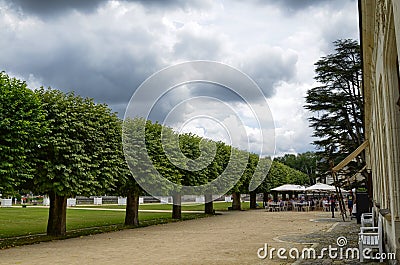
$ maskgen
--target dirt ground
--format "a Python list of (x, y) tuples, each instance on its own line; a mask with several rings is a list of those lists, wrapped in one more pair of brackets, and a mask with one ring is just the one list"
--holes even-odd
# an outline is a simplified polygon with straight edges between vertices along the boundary
[(260, 259), (257, 255), (257, 251), (267, 243), (269, 248), (302, 248), (301, 243), (291, 242), (283, 239), (291, 235), (300, 235), (329, 229), (336, 223), (320, 221), (329, 218), (329, 213), (319, 212), (267, 212), (263, 210), (251, 210), (253, 211), (228, 212), (212, 217), (121, 231), (59, 241), (55, 241), (3, 250), (0, 250), (0, 264), (78, 264), (82, 265), (91, 264), (232, 264), (289, 264), (293, 262), (277, 259), (268, 259)]

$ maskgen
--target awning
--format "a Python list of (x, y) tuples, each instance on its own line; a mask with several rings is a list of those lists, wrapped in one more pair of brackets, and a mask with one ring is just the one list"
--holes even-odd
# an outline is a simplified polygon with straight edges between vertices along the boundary
[(344, 167), (356, 157), (367, 147), (369, 143), (368, 140), (366, 140), (355, 150), (350, 154), (343, 160), (337, 165), (336, 166), (332, 168), (332, 171), (336, 172), (340, 170)]
[(284, 184), (284, 185), (271, 189), (271, 191), (304, 191), (305, 189), (305, 187), (301, 185), (288, 184)]
[[(336, 187), (331, 185), (329, 185), (322, 183), (317, 183), (311, 186), (306, 188), (305, 190), (308, 191), (325, 192), (334, 192), (336, 191)], [(348, 192), (345, 190), (340, 188), (341, 192)]]

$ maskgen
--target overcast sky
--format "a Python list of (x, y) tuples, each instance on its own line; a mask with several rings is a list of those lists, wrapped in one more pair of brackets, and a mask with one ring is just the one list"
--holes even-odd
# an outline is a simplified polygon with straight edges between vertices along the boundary
[[(58, 1), (36, 0), (22, 0), (6, 1), (0, 0), (0, 69), (11, 75), (27, 81), (31, 88), (50, 86), (65, 91), (74, 91), (81, 96), (94, 98), (96, 102), (106, 103), (123, 118), (127, 104), (137, 87), (150, 76), (161, 69), (175, 64), (193, 60), (209, 60), (229, 65), (241, 71), (255, 81), (263, 92), (275, 122), (276, 154), (300, 153), (314, 149), (307, 119), (309, 115), (303, 108), (306, 91), (317, 85), (314, 81), (314, 64), (320, 57), (332, 52), (332, 41), (344, 38), (358, 39), (358, 25), (357, 0), (253, 0), (249, 1), (229, 0), (168, 1), (156, 0), (140, 1), (62, 0)], [(169, 124), (182, 131), (191, 131), (200, 135), (228, 142), (224, 126), (235, 126), (234, 115), (245, 120), (247, 135), (236, 139), (250, 145), (249, 150), (257, 152), (259, 130), (270, 130), (270, 122), (264, 122), (260, 129), (253, 124), (253, 118), (248, 115), (251, 109), (265, 109), (265, 102), (255, 97), (244, 103), (228, 90), (211, 84), (189, 84), (177, 88), (166, 95), (157, 104), (157, 113), (151, 119), (162, 119), (168, 116)], [(180, 115), (168, 115), (174, 108)], [(140, 104), (155, 104), (144, 100)], [(148, 94), (156, 93), (149, 89)]]

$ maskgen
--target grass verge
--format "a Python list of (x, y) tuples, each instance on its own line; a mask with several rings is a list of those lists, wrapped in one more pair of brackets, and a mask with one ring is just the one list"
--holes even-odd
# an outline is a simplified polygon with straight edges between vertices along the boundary
[[(126, 229), (131, 229), (137, 227), (128, 227), (123, 225), (125, 214), (124, 212), (112, 211), (71, 210), (67, 210), (67, 235), (60, 237), (53, 237), (45, 235), (48, 215), (48, 209), (44, 208), (28, 207), (26, 208), (0, 208), (0, 249), (54, 240), (71, 238), (121, 230)], [(196, 213), (183, 213), (181, 220), (171, 219), (171, 213), (156, 213), (140, 212), (139, 217), (140, 223), (139, 227), (161, 224), (172, 222), (201, 218), (208, 216), (208, 215)]]

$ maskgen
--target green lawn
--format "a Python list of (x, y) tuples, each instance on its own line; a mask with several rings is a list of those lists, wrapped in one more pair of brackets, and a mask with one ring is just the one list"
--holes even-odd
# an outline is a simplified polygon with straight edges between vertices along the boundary
[[(48, 213), (48, 209), (44, 208), (28, 207), (26, 208), (0, 208), (0, 239), (2, 238), (41, 234), (46, 232)], [(116, 225), (122, 225), (124, 221), (125, 212), (121, 211), (98, 211), (78, 209), (67, 209), (67, 231), (79, 229)], [(171, 217), (171, 213), (163, 213), (141, 212), (139, 214), (139, 219), (143, 224), (150, 223), (158, 223), (168, 221)], [(198, 214), (183, 214), (184, 219), (185, 218), (195, 217), (195, 215), (202, 216)]]
[[(29, 206), (25, 208), (20, 207), (4, 208), (0, 208), (0, 249), (9, 247), (46, 241), (56, 239), (45, 235), (48, 216), (48, 208)], [(67, 238), (125, 229), (124, 225), (125, 211), (93, 210), (79, 209), (80, 205), (71, 209), (67, 209), (67, 235), (60, 238)], [(141, 210), (166, 210), (169, 212), (139, 212), (139, 218), (140, 226), (145, 226), (176, 221), (171, 218), (172, 205), (168, 204), (144, 204), (139, 206)], [(204, 211), (204, 204), (184, 204), (181, 210), (188, 211)], [(208, 216), (202, 213), (182, 213), (182, 220), (199, 218)], [(214, 202), (214, 210), (221, 211), (227, 210), (231, 203), (219, 202)], [(110, 205), (102, 205), (100, 206), (81, 206), (92, 208), (107, 208), (124, 209), (126, 206)], [(245, 201), (242, 205), (242, 209), (249, 209), (249, 203)]]

